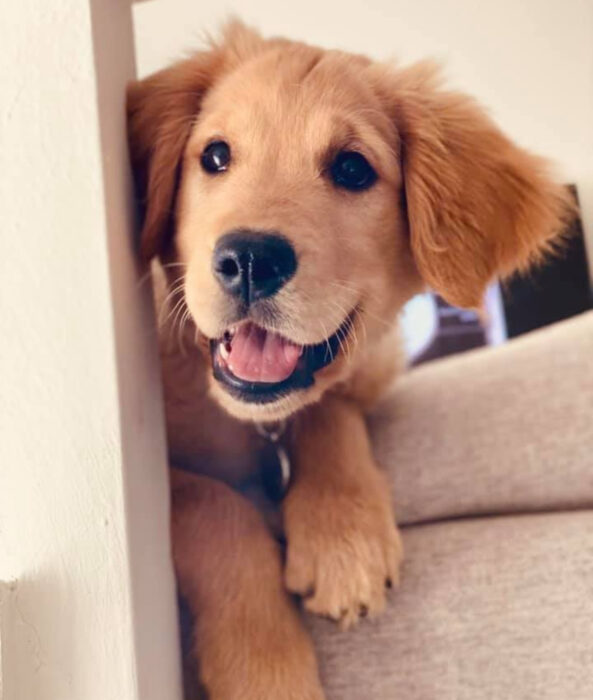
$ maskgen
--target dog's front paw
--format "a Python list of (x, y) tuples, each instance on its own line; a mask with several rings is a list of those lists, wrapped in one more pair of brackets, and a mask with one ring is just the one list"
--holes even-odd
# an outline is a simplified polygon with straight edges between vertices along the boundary
[(356, 488), (337, 494), (322, 493), (314, 495), (299, 493), (298, 484), (293, 492), (288, 494), (285, 510), (285, 524), (288, 543), (285, 582), (289, 590), (303, 596), (306, 610), (339, 621), (345, 628), (363, 617), (381, 612), (385, 604), (386, 590), (398, 583), (403, 550), (400, 535), (395, 523), (386, 489), (380, 488)]

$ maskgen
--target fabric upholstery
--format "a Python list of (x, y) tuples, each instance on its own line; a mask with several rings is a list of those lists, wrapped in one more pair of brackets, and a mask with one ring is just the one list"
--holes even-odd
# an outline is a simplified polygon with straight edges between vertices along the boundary
[(478, 350), (419, 367), (400, 378), (393, 392), (371, 421), (378, 460), (391, 474), (397, 515), (401, 524), (468, 515), (593, 507), (593, 311), (576, 318), (530, 334), (496, 348)]
[(328, 700), (591, 700), (593, 696), (593, 512), (575, 512), (474, 519), (411, 527), (403, 531), (407, 557), (400, 588), (392, 592), (390, 604), (382, 617), (361, 623), (358, 628), (344, 632), (327, 621), (312, 620)]

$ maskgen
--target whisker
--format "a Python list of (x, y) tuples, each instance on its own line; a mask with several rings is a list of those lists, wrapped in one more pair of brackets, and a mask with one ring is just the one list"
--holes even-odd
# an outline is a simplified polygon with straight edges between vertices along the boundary
[(364, 319), (360, 308), (356, 307), (355, 310), (355, 317), (359, 319), (361, 328), (364, 334), (363, 347), (366, 347), (368, 343), (368, 336), (366, 324), (364, 323)]
[[(143, 284), (145, 284), (148, 279), (152, 277), (153, 271), (151, 266), (149, 265), (147, 270), (140, 278), (137, 283), (137, 288), (141, 288)], [(187, 267), (187, 263), (175, 262), (177, 263), (159, 263), (161, 268), (165, 269), (175, 267)]]
[[(161, 328), (163, 327), (164, 323), (162, 323), (162, 316), (166, 311), (169, 307), (172, 301), (173, 297), (183, 291), (183, 289), (185, 282), (185, 277), (183, 276), (175, 281), (172, 285), (169, 291), (165, 297), (159, 310), (158, 321), (158, 327)], [(170, 316), (169, 314), (165, 320), (165, 323)]]
[(185, 310), (181, 318), (179, 326), (178, 338), (183, 357), (187, 356), (187, 354), (184, 342), (184, 330), (185, 326), (191, 315), (189, 309), (185, 303)]
[[(352, 311), (349, 311), (340, 304), (335, 300), (328, 299), (327, 301), (332, 304), (334, 308), (338, 309), (344, 319), (348, 317)], [(346, 341), (351, 333), (355, 344), (358, 344), (358, 340), (355, 326), (353, 321), (349, 327), (347, 335), (346, 333), (345, 337)], [(357, 314), (358, 310), (359, 309), (355, 308), (354, 310)]]
[(168, 322), (170, 319), (170, 327), (171, 333), (174, 329), (178, 316), (184, 305), (184, 301), (182, 297), (177, 301), (170, 314), (167, 318)]
[(171, 333), (173, 333), (176, 325), (177, 327), (177, 332), (176, 336), (178, 344), (183, 356), (187, 356), (187, 352), (185, 347), (183, 335), (183, 330), (184, 324), (187, 319), (187, 314), (189, 311), (185, 302), (184, 298), (176, 313), (172, 324)]
[(329, 354), (330, 361), (334, 361), (334, 354), (332, 350), (327, 329), (324, 323), (319, 319), (322, 329), (325, 340), (324, 342), (326, 346), (326, 353), (323, 361), (327, 361)]
[[(183, 294), (181, 294), (179, 298), (176, 302), (170, 309), (168, 313), (159, 327), (160, 329), (164, 329), (166, 325), (171, 319), (175, 317), (177, 312), (180, 305), (184, 304), (185, 302)], [(164, 305), (162, 309), (167, 309)]]
[(329, 280), (329, 282), (332, 286), (352, 292), (354, 292), (357, 296), (360, 294), (360, 290), (358, 288), (346, 283), (344, 280)]
[(184, 279), (181, 279), (172, 285), (167, 294), (162, 302), (162, 307), (167, 306), (170, 301), (179, 291), (183, 289), (184, 283)]
[(148, 279), (152, 277), (152, 270), (149, 268), (146, 272), (146, 273), (141, 276), (136, 285), (136, 289), (140, 289), (146, 282)]
[(370, 318), (382, 324), (388, 328), (393, 328), (395, 321), (395, 317), (393, 320), (389, 321), (385, 319), (380, 317), (372, 312), (366, 307), (362, 307), (358, 312), (366, 315)]

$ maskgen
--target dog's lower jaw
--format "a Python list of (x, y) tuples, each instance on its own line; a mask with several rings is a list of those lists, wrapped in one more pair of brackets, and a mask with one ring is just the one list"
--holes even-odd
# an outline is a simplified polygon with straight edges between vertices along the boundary
[(305, 390), (297, 390), (280, 397), (275, 401), (267, 403), (248, 403), (234, 397), (211, 376), (210, 393), (214, 400), (230, 415), (240, 421), (245, 422), (270, 423), (287, 419), (307, 406), (320, 400), (324, 392), (324, 388), (314, 385)]

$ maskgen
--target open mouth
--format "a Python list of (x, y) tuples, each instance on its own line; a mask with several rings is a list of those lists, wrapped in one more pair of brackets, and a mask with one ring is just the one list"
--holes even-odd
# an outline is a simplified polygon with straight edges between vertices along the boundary
[(279, 334), (249, 321), (228, 329), (221, 338), (210, 341), (214, 377), (232, 395), (243, 402), (256, 403), (269, 403), (277, 400), (295, 390), (305, 389), (314, 383), (316, 372), (332, 363), (335, 359), (352, 326), (354, 314), (350, 314), (334, 334), (320, 343), (313, 345), (299, 345)]

